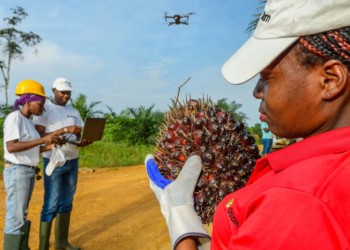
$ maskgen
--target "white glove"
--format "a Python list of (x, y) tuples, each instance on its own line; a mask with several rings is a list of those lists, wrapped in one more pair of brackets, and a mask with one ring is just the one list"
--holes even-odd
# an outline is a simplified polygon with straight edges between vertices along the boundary
[(191, 236), (201, 238), (206, 238), (210, 239), (209, 235), (202, 224), (201, 220), (196, 213), (194, 209), (193, 192), (202, 168), (201, 160), (199, 156), (192, 156), (188, 159), (176, 180), (172, 182), (164, 178), (160, 173), (152, 155), (146, 155), (145, 164), (148, 176), (150, 180), (150, 187), (154, 192), (160, 204), (162, 213), (166, 220), (169, 231), (173, 249), (175, 249), (177, 245), (183, 238)]
[(58, 167), (59, 167), (63, 166), (66, 162), (65, 155), (63, 151), (59, 145), (56, 145), (52, 150), (52, 155), (51, 155), (49, 164), (46, 166), (45, 171), (46, 175), (51, 176), (54, 170)]

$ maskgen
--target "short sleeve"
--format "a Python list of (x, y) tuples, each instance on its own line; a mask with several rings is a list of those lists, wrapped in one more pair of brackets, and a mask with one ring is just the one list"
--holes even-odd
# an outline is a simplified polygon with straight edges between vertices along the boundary
[[(33, 123), (36, 125), (40, 125), (46, 127), (47, 125), (47, 113), (48, 111), (47, 110), (45, 111), (39, 116), (33, 116)], [(46, 109), (46, 106), (45, 107)]]
[(16, 113), (12, 113), (8, 115), (8, 116), (5, 120), (3, 127), (4, 131), (4, 141), (6, 142), (14, 140), (20, 139), (20, 119)]
[(263, 129), (268, 127), (265, 125), (268, 125), (264, 122), (262, 122), (261, 125), (261, 130), (263, 130)]
[(281, 188), (275, 188), (266, 191), (253, 200), (244, 212), (237, 235), (232, 235), (227, 249), (243, 250), (250, 249), (348, 249), (347, 240), (337, 221), (333, 217), (331, 212), (322, 201), (307, 193), (299, 191)]
[(77, 111), (77, 126), (84, 127), (84, 123), (80, 115), (79, 111)]

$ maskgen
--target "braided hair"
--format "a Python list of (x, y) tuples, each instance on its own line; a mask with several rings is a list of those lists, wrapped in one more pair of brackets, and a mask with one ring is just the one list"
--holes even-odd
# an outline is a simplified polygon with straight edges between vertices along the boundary
[(348, 69), (350, 72), (350, 27), (346, 27), (338, 29), (311, 35), (301, 37), (298, 42), (298, 45), (304, 53), (304, 55), (300, 55), (302, 65), (307, 66), (323, 65), (327, 61), (331, 59), (335, 59), (343, 63)]

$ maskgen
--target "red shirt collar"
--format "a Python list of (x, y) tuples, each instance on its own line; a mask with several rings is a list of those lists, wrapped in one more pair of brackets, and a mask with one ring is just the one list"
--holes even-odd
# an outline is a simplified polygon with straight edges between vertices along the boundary
[(336, 129), (307, 138), (283, 149), (267, 155), (266, 157), (272, 170), (276, 172), (287, 168), (296, 163), (307, 159), (313, 157), (333, 153), (339, 152), (350, 151), (350, 127), (343, 127), (345, 128)]

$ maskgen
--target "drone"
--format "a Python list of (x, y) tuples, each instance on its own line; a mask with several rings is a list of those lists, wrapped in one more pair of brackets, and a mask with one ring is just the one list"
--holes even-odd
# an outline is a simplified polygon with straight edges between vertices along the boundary
[[(168, 16), (166, 12), (165, 13), (164, 17), (165, 19), (165, 20), (168, 24), (168, 26), (175, 24), (177, 25), (182, 24), (188, 25), (188, 21), (191, 14), (192, 15), (195, 13), (193, 12), (189, 13), (186, 15), (178, 15)], [(167, 18), (173, 18), (174, 20), (174, 22), (167, 22)], [(181, 18), (187, 18), (187, 21), (181, 21)]]

